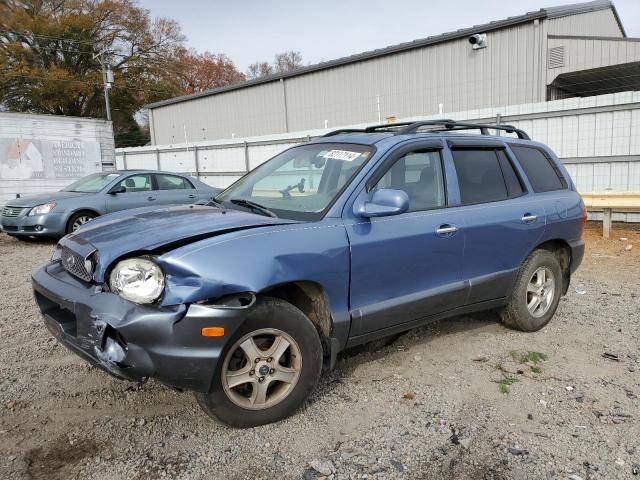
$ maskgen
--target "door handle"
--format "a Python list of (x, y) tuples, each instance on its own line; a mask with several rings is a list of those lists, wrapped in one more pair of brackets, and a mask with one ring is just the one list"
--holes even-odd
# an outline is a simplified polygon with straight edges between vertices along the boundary
[(156, 197), (152, 196), (150, 196), (146, 199), (148, 199), (148, 201), (152, 201), (156, 200)]
[(522, 216), (521, 221), (526, 224), (534, 222), (537, 220), (537, 216), (529, 213), (526, 213)]
[(194, 199), (192, 198), (196, 198), (196, 195), (194, 194), (189, 194), (188, 197)]
[(444, 224), (439, 226), (436, 230), (436, 234), (437, 234), (441, 236), (449, 236), (455, 233), (459, 230), (456, 226), (448, 224)]

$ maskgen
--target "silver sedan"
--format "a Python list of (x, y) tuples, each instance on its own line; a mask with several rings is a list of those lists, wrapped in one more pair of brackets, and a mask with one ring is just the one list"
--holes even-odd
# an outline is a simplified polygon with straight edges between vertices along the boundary
[(221, 191), (189, 176), (169, 172), (137, 170), (102, 172), (89, 175), (77, 181), (58, 192), (25, 197), (11, 200), (0, 210), (0, 229), (9, 235), (22, 239), (33, 237), (59, 237), (76, 230), (85, 223), (101, 215), (127, 209), (149, 206), (173, 204), (188, 204), (198, 202), (205, 202), (216, 196)]

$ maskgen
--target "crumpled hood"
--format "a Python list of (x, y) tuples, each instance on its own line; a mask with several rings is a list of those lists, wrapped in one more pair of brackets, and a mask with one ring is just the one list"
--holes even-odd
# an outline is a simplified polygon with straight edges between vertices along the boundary
[(32, 207), (54, 201), (60, 201), (69, 198), (73, 198), (92, 194), (77, 192), (64, 192), (60, 191), (58, 192), (47, 193), (13, 199), (6, 202), (6, 205), (10, 206), (25, 207)]
[(272, 218), (251, 213), (228, 209), (222, 210), (214, 207), (194, 205), (180, 205), (163, 208), (150, 207), (128, 210), (97, 218), (84, 226), (77, 232), (63, 238), (59, 243), (86, 257), (97, 249), (99, 256), (99, 268), (96, 272), (95, 279), (101, 282), (106, 270), (113, 261), (131, 252), (150, 252), (161, 247), (176, 246), (233, 231), (264, 226), (297, 223), (291, 220)]

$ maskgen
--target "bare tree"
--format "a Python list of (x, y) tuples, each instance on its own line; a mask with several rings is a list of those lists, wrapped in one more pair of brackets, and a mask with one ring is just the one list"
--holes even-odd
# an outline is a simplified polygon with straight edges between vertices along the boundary
[(272, 65), (267, 62), (255, 62), (249, 66), (245, 75), (248, 80), (250, 80), (267, 76), (272, 75), (274, 72)]
[(282, 74), (294, 70), (303, 66), (301, 53), (297, 51), (289, 51), (276, 54), (273, 63), (271, 63), (264, 61), (255, 62), (249, 66), (245, 75), (247, 79), (251, 80), (275, 74)]
[(296, 51), (290, 51), (286, 52), (275, 54), (274, 65), (274, 69), (276, 73), (285, 73), (301, 67), (302, 65), (302, 56), (300, 52)]

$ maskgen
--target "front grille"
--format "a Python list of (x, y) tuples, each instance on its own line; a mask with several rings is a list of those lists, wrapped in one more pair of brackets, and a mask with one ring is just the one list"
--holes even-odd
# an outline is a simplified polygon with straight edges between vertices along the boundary
[(2, 209), (1, 214), (2, 217), (13, 218), (17, 217), (26, 209), (23, 207), (18, 207), (6, 206)]
[(90, 281), (93, 275), (85, 268), (85, 259), (80, 255), (74, 252), (67, 247), (63, 247), (61, 255), (61, 261), (63, 268), (73, 275), (85, 281)]

